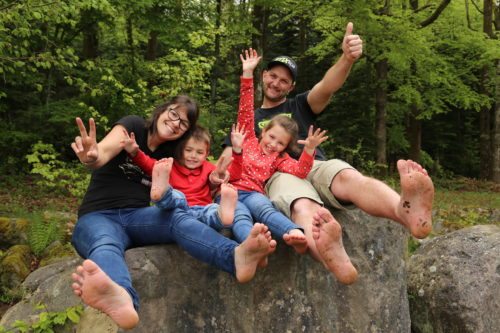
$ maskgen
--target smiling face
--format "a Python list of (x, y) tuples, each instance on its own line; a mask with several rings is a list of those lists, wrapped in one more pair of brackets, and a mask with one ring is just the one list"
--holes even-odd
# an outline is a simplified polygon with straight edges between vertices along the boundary
[(291, 136), (284, 127), (280, 125), (276, 125), (262, 131), (261, 139), (259, 145), (262, 150), (264, 154), (269, 155), (276, 153), (280, 153), (284, 151), (288, 146), (291, 140)]
[(191, 137), (187, 141), (182, 151), (182, 156), (180, 160), (180, 164), (186, 168), (192, 170), (201, 167), (203, 163), (207, 158), (209, 153), (208, 144), (203, 141), (197, 140)]
[(171, 108), (167, 109), (159, 116), (157, 124), (157, 133), (158, 137), (166, 141), (174, 140), (180, 138), (186, 131), (185, 126), (181, 126), (181, 123), (189, 124), (187, 113), (187, 110), (184, 106), (175, 104), (171, 106)]
[(294, 88), (293, 81), (290, 71), (284, 66), (277, 65), (268, 70), (263, 72), (263, 92), (265, 98), (272, 102), (279, 102), (285, 99), (288, 93)]

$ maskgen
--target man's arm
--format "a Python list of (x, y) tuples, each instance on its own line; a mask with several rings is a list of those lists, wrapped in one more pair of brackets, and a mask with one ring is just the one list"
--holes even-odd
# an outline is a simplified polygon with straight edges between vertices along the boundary
[(353, 25), (350, 21), (346, 28), (346, 30), (342, 45), (343, 54), (339, 59), (325, 74), (322, 80), (314, 86), (308, 95), (307, 100), (312, 110), (316, 114), (320, 114), (324, 109), (332, 96), (337, 90), (341, 88), (348, 76), (353, 64), (362, 54), (362, 41), (358, 35), (352, 35)]

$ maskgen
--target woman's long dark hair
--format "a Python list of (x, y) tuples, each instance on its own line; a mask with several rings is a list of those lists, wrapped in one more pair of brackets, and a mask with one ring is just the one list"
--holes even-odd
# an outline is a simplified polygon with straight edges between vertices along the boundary
[(167, 102), (162, 103), (154, 109), (151, 115), (148, 120), (146, 120), (145, 126), (151, 136), (157, 134), (157, 123), (160, 116), (168, 109), (170, 105), (176, 104), (185, 107), (187, 110), (187, 116), (190, 124), (190, 128), (184, 133), (183, 137), (187, 135), (191, 130), (196, 123), (198, 119), (199, 115), (199, 108), (197, 104), (194, 100), (189, 97), (185, 95), (177, 95)]

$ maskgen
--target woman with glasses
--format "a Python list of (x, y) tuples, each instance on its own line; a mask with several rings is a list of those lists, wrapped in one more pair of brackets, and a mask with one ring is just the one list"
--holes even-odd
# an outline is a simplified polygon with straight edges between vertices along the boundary
[(80, 118), (76, 119), (80, 134), (71, 145), (79, 160), (93, 171), (89, 186), (78, 211), (78, 221), (73, 232), (73, 244), (78, 253), (86, 259), (72, 276), (74, 293), (82, 299), (84, 303), (105, 313), (119, 326), (126, 329), (134, 328), (138, 322), (138, 296), (132, 285), (130, 275), (125, 260), (125, 251), (130, 248), (148, 245), (175, 242), (194, 257), (233, 275), (242, 283), (253, 279), (258, 262), (264, 262), (269, 254), (274, 251), (276, 244), (271, 238), (267, 228), (261, 224), (256, 224), (247, 240), (239, 244), (225, 237), (180, 209), (162, 210), (150, 204), (150, 179), (128, 160), (126, 151), (122, 150), (121, 141), (132, 132), (140, 149), (153, 158), (160, 159), (173, 156), (176, 145), (189, 133), (190, 129), (197, 121), (199, 110), (195, 102), (187, 96), (178, 96), (157, 107), (147, 121), (138, 116), (127, 116), (116, 122), (111, 130), (101, 141), (97, 143), (94, 119), (89, 119), (89, 133)]

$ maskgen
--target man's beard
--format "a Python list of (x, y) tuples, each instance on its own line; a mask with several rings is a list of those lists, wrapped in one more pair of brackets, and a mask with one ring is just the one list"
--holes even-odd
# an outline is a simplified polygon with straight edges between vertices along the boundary
[(264, 86), (264, 94), (267, 100), (268, 100), (271, 102), (277, 102), (281, 101), (286, 98), (287, 94), (288, 96), (288, 91), (286, 91), (282, 94), (275, 97), (269, 96), (269, 94), (267, 94), (268, 89), (271, 89), (266, 86)]

